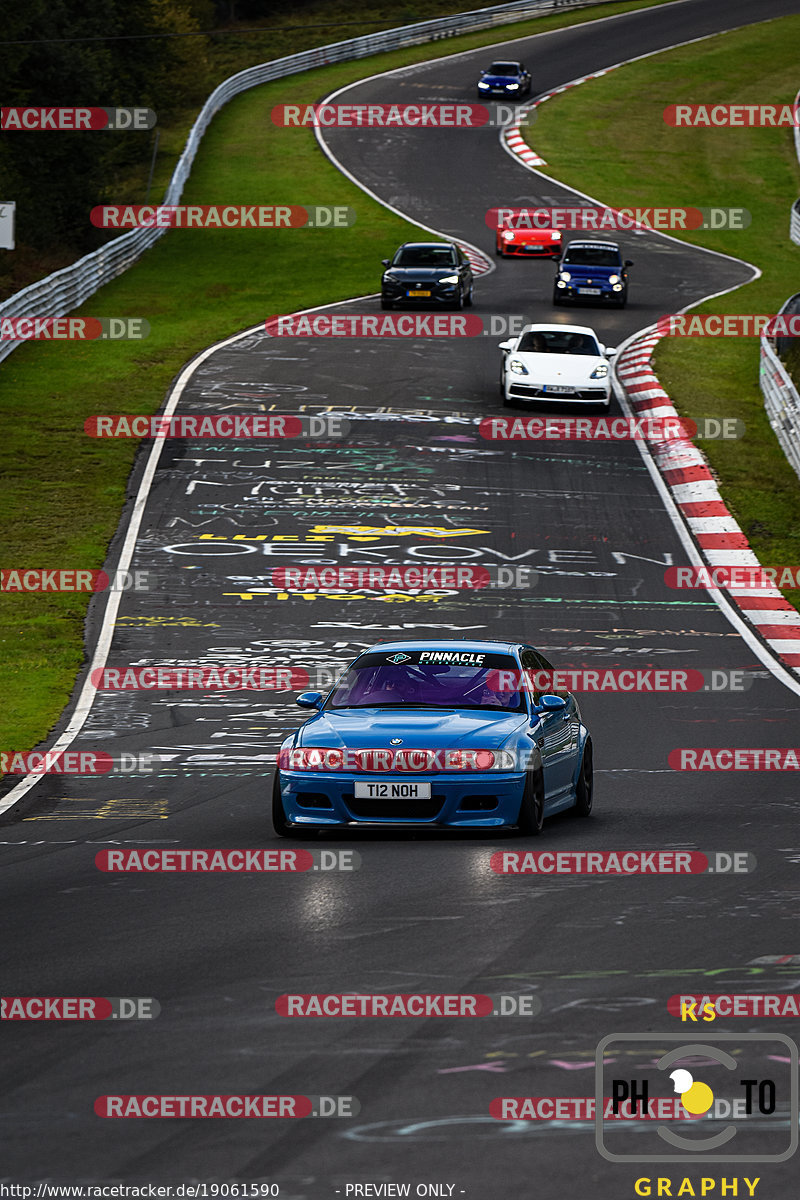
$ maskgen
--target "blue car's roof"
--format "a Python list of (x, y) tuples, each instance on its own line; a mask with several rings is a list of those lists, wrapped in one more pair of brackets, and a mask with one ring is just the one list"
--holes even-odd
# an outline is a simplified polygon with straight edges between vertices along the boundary
[(408, 639), (380, 642), (363, 652), (367, 653), (377, 650), (383, 651), (406, 650), (425, 650), (431, 648), (462, 651), (466, 650), (490, 653), (495, 652), (504, 652), (511, 653), (523, 643), (494, 640), (461, 639)]

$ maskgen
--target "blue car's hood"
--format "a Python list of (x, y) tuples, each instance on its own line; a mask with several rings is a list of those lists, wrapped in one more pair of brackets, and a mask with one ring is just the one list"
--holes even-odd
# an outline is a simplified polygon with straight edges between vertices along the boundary
[(480, 82), (495, 86), (503, 85), (511, 83), (520, 83), (520, 77), (516, 75), (487, 75), (482, 76)]
[(529, 722), (526, 713), (494, 714), (488, 710), (471, 713), (463, 711), (361, 708), (326, 711), (309, 721), (297, 731), (297, 745), (345, 748), (387, 748), (392, 738), (401, 737), (406, 748), (475, 748), (496, 749), (502, 747), (515, 730)]

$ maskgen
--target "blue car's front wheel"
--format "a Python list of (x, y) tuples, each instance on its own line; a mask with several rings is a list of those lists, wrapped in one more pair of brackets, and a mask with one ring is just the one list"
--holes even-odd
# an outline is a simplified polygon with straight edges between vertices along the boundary
[(517, 825), (520, 835), (535, 836), (542, 831), (544, 816), (544, 782), (542, 769), (526, 772), (526, 780)]

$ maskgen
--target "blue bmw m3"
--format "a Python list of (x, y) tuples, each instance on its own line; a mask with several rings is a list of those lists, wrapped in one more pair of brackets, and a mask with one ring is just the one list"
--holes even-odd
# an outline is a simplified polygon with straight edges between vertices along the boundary
[(296, 837), (331, 828), (410, 826), (437, 828), (510, 827), (525, 835), (539, 834), (545, 817), (569, 808), (582, 817), (591, 813), (593, 792), (592, 742), (572, 693), (552, 690), (554, 668), (531, 645), (498, 641), (414, 641), (383, 642), (358, 656), (326, 696), (312, 691), (297, 697), (298, 705), (315, 711), (313, 716), (285, 739), (279, 751), (273, 789), (273, 825), (279, 836)]

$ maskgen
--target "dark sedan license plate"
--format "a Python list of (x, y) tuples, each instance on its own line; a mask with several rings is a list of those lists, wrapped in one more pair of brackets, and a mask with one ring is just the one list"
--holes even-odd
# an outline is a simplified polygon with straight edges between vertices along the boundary
[(430, 290), (422, 290), (419, 289), (415, 290), (409, 290), (407, 293), (408, 297), (430, 297), (432, 293)]
[(356, 799), (431, 799), (431, 784), (426, 782), (380, 780), (356, 782), (354, 786), (354, 795)]

